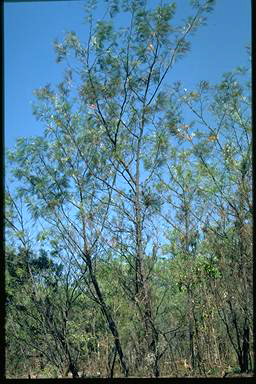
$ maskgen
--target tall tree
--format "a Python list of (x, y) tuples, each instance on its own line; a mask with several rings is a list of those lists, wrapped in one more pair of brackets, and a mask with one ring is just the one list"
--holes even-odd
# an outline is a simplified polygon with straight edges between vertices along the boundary
[[(124, 30), (114, 31), (112, 21), (98, 22), (94, 28), (92, 16), (90, 14), (90, 29), (87, 47), (81, 48), (81, 44), (73, 32), (63, 44), (55, 43), (60, 60), (70, 48), (74, 49), (76, 54), (81, 56), (82, 82), (80, 93), (82, 99), (94, 112), (87, 120), (87, 125), (101, 130), (100, 140), (110, 163), (117, 174), (116, 184), (123, 187), (114, 192), (120, 194), (117, 198), (118, 212), (124, 215), (123, 223), (126, 228), (128, 222), (132, 223), (132, 236), (129, 240), (128, 247), (132, 256), (129, 262), (134, 274), (134, 290), (133, 299), (139, 310), (144, 326), (145, 337), (152, 374), (157, 377), (159, 373), (158, 333), (155, 325), (149, 283), (148, 273), (145, 263), (145, 253), (144, 246), (147, 221), (152, 214), (151, 208), (155, 202), (148, 186), (155, 169), (164, 156), (166, 133), (161, 120), (161, 116), (169, 94), (161, 90), (162, 84), (173, 66), (175, 61), (186, 53), (189, 48), (188, 36), (197, 29), (204, 19), (203, 15), (212, 9), (213, 1), (193, 2), (195, 14), (187, 19), (184, 25), (177, 27), (170, 24), (175, 12), (175, 4), (165, 5), (161, 4), (154, 9), (148, 9), (145, 1), (138, 2), (125, 2), (121, 8), (118, 2), (111, 3), (110, 15), (113, 19), (119, 12), (126, 12), (129, 25)], [(154, 160), (147, 168), (143, 167), (143, 155), (150, 146), (155, 148)], [(123, 228), (119, 228), (119, 233), (123, 233)]]
[[(175, 4), (159, 5), (154, 9), (149, 9), (145, 1), (110, 2), (109, 9), (110, 21), (98, 21), (94, 27), (92, 14), (89, 15), (89, 36), (87, 46), (83, 46), (74, 32), (68, 33), (63, 44), (56, 41), (57, 62), (62, 60), (72, 48), (80, 65), (78, 72), (81, 82), (78, 88), (79, 96), (70, 101), (72, 77), (78, 71), (70, 66), (56, 94), (49, 85), (35, 92), (41, 103), (34, 108), (34, 114), (47, 125), (44, 138), (27, 141), (20, 138), (16, 154), (10, 155), (17, 165), (15, 175), (27, 184), (22, 190), (33, 216), (43, 218), (54, 240), (64, 244), (69, 258), (73, 258), (80, 268), (84, 262), (88, 269), (89, 282), (113, 335), (124, 374), (128, 376), (128, 369), (122, 349), (116, 324), (106, 303), (97, 278), (95, 261), (100, 252), (100, 240), (103, 236), (110, 209), (117, 196), (117, 207), (125, 216), (125, 228), (130, 221), (132, 228), (128, 246), (134, 241), (136, 249), (130, 247), (131, 265), (134, 271), (134, 300), (142, 317), (149, 359), (152, 363), (151, 371), (154, 376), (159, 376), (158, 334), (153, 319), (152, 302), (145, 263), (145, 253), (143, 248), (145, 219), (148, 209), (152, 202), (152, 196), (146, 192), (147, 185), (164, 149), (164, 140), (160, 120), (156, 124), (156, 117), (160, 115), (168, 96), (159, 90), (175, 61), (189, 50), (188, 36), (204, 22), (204, 14), (212, 9), (213, 1), (208, 0), (204, 2), (192, 2), (196, 14), (187, 19), (184, 25), (177, 27), (170, 24), (175, 12)], [(148, 137), (156, 148), (154, 163), (146, 174), (142, 167), (142, 154), (146, 149)], [(113, 18), (120, 12), (126, 13), (129, 24), (127, 28), (114, 31)]]
[[(218, 280), (212, 279), (208, 280), (210, 290), (214, 296), (213, 302), (217, 300), (216, 308), (221, 320), (224, 324), (231, 344), (236, 352), (241, 372), (247, 371), (249, 367), (249, 345), (251, 317), (252, 283), (250, 269), (252, 258), (251, 238), (252, 218), (251, 141), (250, 95), (250, 84), (247, 77), (239, 82), (239, 76), (248, 74), (247, 68), (238, 68), (234, 71), (224, 74), (221, 83), (213, 87), (203, 80), (195, 91), (184, 92), (181, 84), (177, 84), (176, 91), (181, 104), (187, 107), (191, 115), (191, 122), (174, 126), (173, 135), (187, 147), (186, 151), (191, 154), (191, 159), (194, 163), (193, 167), (195, 174), (194, 178), (197, 182), (194, 197), (198, 196), (202, 214), (197, 216), (195, 209), (191, 207), (190, 211), (194, 218), (194, 222), (200, 224), (200, 244), (199, 252), (204, 252), (211, 261), (207, 262), (208, 273), (213, 277), (219, 276)], [(233, 301), (240, 302), (237, 296), (238, 291), (247, 299), (238, 307)], [(238, 280), (240, 288), (235, 294), (232, 287), (236, 287)], [(174, 162), (172, 169), (172, 175), (177, 167)], [(194, 191), (190, 182), (189, 189)], [(225, 298), (223, 302), (223, 293)]]
[[(172, 370), (180, 371), (178, 359), (184, 358), (184, 367), (205, 375), (212, 359), (221, 360), (220, 336), (227, 332), (229, 342), (236, 354), (242, 372), (250, 367), (251, 338), (252, 330), (250, 265), (251, 261), (251, 141), (249, 101), (235, 74), (226, 74), (220, 85), (213, 87), (203, 80), (195, 91), (184, 92), (180, 84), (167, 87), (168, 76), (176, 61), (189, 51), (189, 37), (205, 20), (205, 14), (212, 10), (214, 1), (191, 1), (195, 13), (179, 26), (174, 23), (175, 4), (160, 4), (153, 8), (145, 1), (108, 1), (104, 19), (94, 23), (93, 10), (98, 4), (89, 1), (88, 26), (88, 40), (85, 46), (74, 32), (68, 33), (63, 42), (55, 41), (57, 61), (67, 60), (64, 78), (55, 91), (49, 84), (35, 91), (37, 101), (34, 106), (34, 114), (46, 126), (42, 137), (18, 139), (15, 150), (8, 153), (15, 181), (15, 195), (7, 190), (6, 232), (10, 245), (7, 286), (10, 325), (15, 316), (21, 323), (29, 311), (17, 312), (18, 287), (23, 284), (30, 298), (23, 296), (24, 304), (35, 318), (27, 327), (43, 324), (44, 340), (31, 333), (34, 349), (49, 344), (55, 366), (69, 368), (77, 378), (80, 355), (89, 357), (93, 351), (101, 356), (99, 344), (107, 353), (107, 373), (111, 378), (117, 370), (116, 355), (124, 376), (144, 366), (150, 376), (159, 377), (164, 355), (172, 359)], [(96, 306), (94, 327), (82, 322), (83, 305), (92, 317), (88, 301)], [(31, 254), (38, 253), (40, 247), (47, 250), (47, 256), (31, 260)], [(114, 28), (116, 19), (125, 16), (127, 26)], [(53, 256), (64, 266), (62, 273), (58, 275)], [(214, 344), (212, 352), (205, 347), (206, 340)], [(22, 252), (16, 252), (18, 240), (22, 246)], [(17, 330), (17, 336), (23, 335), (21, 327)], [(19, 198), (25, 214), (18, 207)], [(239, 289), (235, 291), (235, 282), (239, 282)], [(84, 345), (78, 342), (81, 335)], [(12, 258), (16, 267), (11, 268)], [(189, 107), (189, 115), (183, 113)]]

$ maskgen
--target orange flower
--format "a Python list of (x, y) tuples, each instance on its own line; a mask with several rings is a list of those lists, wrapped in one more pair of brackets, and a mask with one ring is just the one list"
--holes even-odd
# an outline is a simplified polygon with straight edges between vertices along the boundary
[(209, 141), (216, 141), (218, 138), (217, 134), (211, 134), (213, 135), (209, 135), (208, 138)]

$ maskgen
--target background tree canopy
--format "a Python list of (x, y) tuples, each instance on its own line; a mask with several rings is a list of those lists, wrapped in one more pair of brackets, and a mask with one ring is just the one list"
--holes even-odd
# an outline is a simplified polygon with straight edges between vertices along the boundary
[[(214, 0), (191, 1), (191, 14), (179, 26), (175, 21), (176, 3), (165, 4), (161, 1), (153, 8), (148, 6), (147, 1), (113, 0), (100, 3), (106, 7), (105, 18), (96, 21), (94, 15), (97, 3), (88, 0), (86, 17), (90, 30), (85, 43), (72, 31), (67, 33), (63, 41), (55, 41), (56, 61), (66, 63), (63, 79), (55, 88), (49, 84), (35, 91), (34, 116), (45, 125), (43, 136), (19, 138), (14, 149), (9, 151), (7, 166), (13, 177), (6, 182), (5, 203), (6, 261), (6, 373), (9, 378), (38, 374), (45, 378), (70, 375), (74, 377), (163, 376), (222, 376), (225, 371), (236, 370), (241, 373), (252, 371), (252, 175), (250, 74), (249, 68), (239, 67), (223, 76), (220, 84), (212, 84), (202, 79), (194, 90), (187, 91), (181, 82), (170, 82), (168, 76), (177, 61), (188, 54), (192, 34), (206, 22), (206, 18), (213, 9)], [(117, 21), (121, 14), (126, 14), (126, 26), (119, 27)]]

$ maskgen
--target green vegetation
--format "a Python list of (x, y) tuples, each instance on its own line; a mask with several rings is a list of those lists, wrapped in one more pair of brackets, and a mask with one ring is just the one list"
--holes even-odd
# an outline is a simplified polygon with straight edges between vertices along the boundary
[[(252, 179), (250, 88), (248, 69), (240, 68), (224, 75), (220, 84), (212, 85), (202, 80), (195, 90), (186, 93), (181, 83), (168, 84), (168, 76), (176, 61), (188, 53), (190, 35), (205, 22), (205, 15), (212, 10), (213, 1), (192, 1), (192, 14), (181, 27), (174, 24), (175, 4), (163, 5), (148, 10), (143, 1), (108, 1), (109, 20), (93, 23), (93, 2), (88, 2), (88, 41), (84, 46), (74, 32), (68, 33), (63, 42), (55, 42), (57, 62), (66, 61), (66, 71), (63, 80), (55, 90), (49, 85), (37, 90), (33, 114), (46, 126), (43, 137), (19, 138), (14, 150), (8, 152), (8, 169), (12, 174), (12, 181), (7, 183), (5, 196), (6, 240), (6, 377), (24, 377), (36, 375), (43, 377), (71, 376), (97, 377), (223, 376), (224, 372), (238, 369), (242, 373), (252, 370)], [(114, 28), (114, 21), (120, 12), (126, 12), (127, 28)]]

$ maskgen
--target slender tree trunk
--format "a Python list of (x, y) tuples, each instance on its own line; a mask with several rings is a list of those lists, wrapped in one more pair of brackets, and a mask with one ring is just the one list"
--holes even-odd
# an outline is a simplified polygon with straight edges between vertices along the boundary
[(119, 356), (121, 366), (125, 377), (128, 377), (129, 370), (128, 368), (128, 364), (124, 355), (122, 348), (117, 326), (112, 316), (111, 312), (106, 303), (103, 295), (100, 288), (97, 280), (96, 275), (93, 269), (91, 257), (88, 245), (87, 243), (85, 219), (83, 219), (83, 231), (84, 251), (84, 255), (85, 259), (88, 269), (90, 278), (94, 288), (101, 310), (104, 316), (107, 321), (108, 327), (114, 339), (116, 350)]
[(189, 317), (189, 340), (190, 360), (191, 366), (194, 371), (195, 367), (195, 362), (194, 343), (194, 339), (193, 320), (193, 315), (192, 310), (193, 312), (192, 305), (193, 305), (192, 300), (192, 295), (191, 288), (189, 285), (188, 290), (188, 299)]
[[(143, 262), (142, 247), (142, 228), (141, 211), (140, 194), (141, 196), (140, 189), (140, 152), (141, 138), (138, 139), (136, 154), (136, 184), (135, 207), (135, 212), (136, 222), (135, 226), (136, 244), (136, 249), (135, 272), (135, 291), (136, 295), (138, 295), (143, 286), (144, 268)], [(142, 136), (142, 131), (141, 134)]]
[(146, 336), (147, 347), (149, 355), (151, 370), (151, 374), (155, 377), (159, 377), (160, 373), (158, 345), (158, 334), (154, 326), (153, 321), (152, 313), (150, 292), (146, 278), (144, 262), (144, 257), (142, 243), (142, 229), (141, 206), (140, 175), (140, 163), (141, 143), (144, 127), (144, 111), (141, 124), (140, 135), (138, 139), (136, 153), (136, 176), (135, 181), (136, 185), (135, 192), (136, 190), (135, 199), (135, 208), (136, 226), (135, 230), (136, 238), (136, 249), (135, 272), (135, 292), (142, 317)]
[[(189, 342), (190, 360), (191, 366), (194, 371), (195, 365), (194, 342), (193, 320), (193, 305), (192, 301), (193, 297), (192, 292), (192, 288), (190, 284), (189, 283), (187, 288), (188, 292), (188, 296), (189, 324), (188, 329), (189, 327)], [(184, 191), (183, 200), (184, 209), (185, 231), (185, 246), (186, 258), (191, 256), (189, 250), (189, 217), (188, 204), (185, 193)]]
[(245, 320), (243, 332), (243, 337), (242, 356), (242, 363), (241, 372), (247, 372), (249, 369), (249, 330), (248, 321), (246, 318)]
[(128, 377), (129, 370), (128, 369), (128, 365), (124, 356), (123, 352), (119, 335), (116, 324), (112, 316), (111, 312), (106, 304), (98, 283), (97, 279), (93, 270), (90, 256), (88, 255), (87, 254), (86, 258), (90, 276), (92, 283), (94, 288), (103, 314), (107, 321), (109, 329), (114, 337), (114, 341), (117, 352), (119, 356), (120, 361), (125, 377)]
[(108, 376), (109, 378), (113, 378), (114, 374), (114, 369), (116, 360), (116, 356), (117, 352), (116, 346), (114, 346), (110, 352), (108, 358)]

